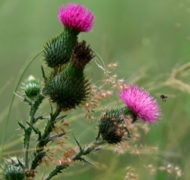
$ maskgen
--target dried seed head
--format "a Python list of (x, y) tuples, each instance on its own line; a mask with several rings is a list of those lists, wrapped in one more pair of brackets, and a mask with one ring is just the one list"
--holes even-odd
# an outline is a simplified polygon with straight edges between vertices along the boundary
[(86, 64), (90, 62), (90, 60), (95, 56), (92, 53), (92, 52), (89, 46), (87, 46), (85, 41), (81, 41), (83, 42), (78, 43), (75, 47), (72, 53), (71, 58), (71, 62), (78, 67), (84, 68)]

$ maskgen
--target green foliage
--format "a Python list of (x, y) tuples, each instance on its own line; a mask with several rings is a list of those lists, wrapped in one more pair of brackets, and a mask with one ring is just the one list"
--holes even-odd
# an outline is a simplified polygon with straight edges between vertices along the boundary
[(25, 175), (24, 171), (20, 166), (10, 165), (6, 165), (4, 169), (4, 172), (3, 172), (5, 180), (23, 180), (25, 179)]
[(53, 39), (45, 45), (44, 50), (44, 59), (46, 62), (48, 66), (53, 68), (64, 64), (68, 62), (71, 56), (72, 51), (75, 46), (77, 42), (77, 39), (78, 31), (74, 30), (70, 30), (69, 28), (65, 28), (63, 32), (60, 35)]

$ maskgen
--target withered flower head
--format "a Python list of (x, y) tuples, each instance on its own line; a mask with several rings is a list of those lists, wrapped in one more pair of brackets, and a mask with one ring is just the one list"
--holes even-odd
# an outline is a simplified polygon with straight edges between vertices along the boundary
[(84, 68), (86, 64), (90, 62), (90, 61), (94, 56), (92, 52), (92, 51), (89, 46), (87, 46), (85, 41), (81, 41), (83, 42), (78, 43), (75, 47), (72, 53), (71, 58), (71, 62), (75, 65), (79, 67)]

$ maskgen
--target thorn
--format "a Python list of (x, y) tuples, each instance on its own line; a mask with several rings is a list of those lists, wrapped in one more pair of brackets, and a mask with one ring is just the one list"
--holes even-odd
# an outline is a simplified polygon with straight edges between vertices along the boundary
[(23, 163), (18, 159), (17, 160), (19, 165), (24, 169), (25, 167)]
[(25, 131), (26, 131), (26, 127), (20, 122), (18, 122), (18, 125)]
[(93, 150), (94, 152), (98, 151), (102, 149), (101, 147), (98, 147)]
[(100, 137), (100, 132), (99, 130), (97, 137), (96, 138), (96, 142)]
[(31, 102), (28, 98), (20, 96), (20, 95), (15, 92), (14, 91), (15, 96), (16, 96), (22, 101), (26, 102), (30, 105), (32, 105), (32, 100)]
[(19, 98), (23, 101), (24, 101), (24, 97), (21, 96), (15, 92), (13, 92), (15, 96), (17, 96)]
[(79, 142), (73, 134), (74, 139), (77, 144), (79, 148), (80, 152), (83, 152), (83, 148), (81, 146)]
[(90, 165), (95, 166), (93, 163), (81, 157), (77, 159), (81, 161), (82, 161)]
[(66, 117), (68, 116), (66, 115), (62, 115), (64, 116), (61, 116), (57, 118), (56, 117), (55, 123), (56, 123), (61, 120), (65, 118)]
[(35, 124), (38, 120), (42, 119), (40, 120), (45, 119), (49, 119), (49, 117), (41, 116), (37, 116), (34, 121)]
[(47, 78), (48, 77), (46, 77), (44, 69), (42, 65), (41, 66), (42, 76), (46, 82)]
[(41, 139), (41, 131), (40, 133), (39, 129), (35, 128), (30, 122), (26, 121), (26, 122), (32, 129), (35, 133), (39, 135), (39, 139)]
[(53, 141), (54, 139), (58, 137), (63, 137), (61, 136), (65, 135), (65, 133), (62, 133), (49, 137), (47, 141), (50, 142), (48, 141)]

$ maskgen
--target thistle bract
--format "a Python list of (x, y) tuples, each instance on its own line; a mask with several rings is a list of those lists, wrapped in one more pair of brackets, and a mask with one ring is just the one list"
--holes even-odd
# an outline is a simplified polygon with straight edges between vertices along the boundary
[(37, 96), (40, 92), (40, 85), (38, 81), (32, 76), (30, 76), (25, 84), (24, 91), (25, 89), (25, 94), (28, 98), (32, 98), (31, 99)]
[(128, 137), (129, 132), (127, 128), (126, 121), (125, 119), (127, 115), (131, 115), (134, 120), (136, 117), (134, 115), (128, 108), (124, 107), (124, 108), (107, 111), (106, 112), (102, 114), (100, 121), (99, 128), (99, 132), (103, 139), (109, 143), (111, 144), (115, 144), (120, 142)]
[(6, 165), (3, 172), (5, 180), (25, 180), (25, 175), (24, 171), (20, 166), (10, 165)]
[(89, 89), (90, 91), (88, 79), (86, 80), (82, 71), (78, 69), (73, 68), (71, 64), (69, 63), (64, 70), (57, 75), (55, 77), (51, 78), (46, 82), (44, 90), (44, 94), (48, 95), (53, 102), (57, 103), (58, 106), (64, 110), (67, 110), (75, 107), (85, 101), (89, 94)]
[(44, 59), (49, 67), (54, 68), (60, 65), (62, 65), (68, 62), (71, 56), (71, 54), (74, 48), (77, 43), (77, 39), (78, 31), (69, 29), (70, 28), (65, 28), (63, 32), (60, 35), (53, 39), (45, 45), (43, 53), (44, 53)]

